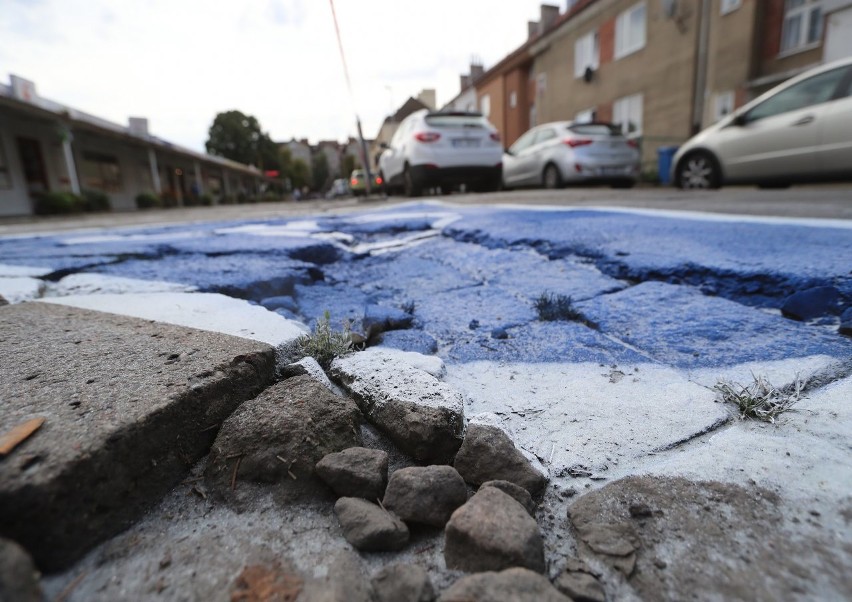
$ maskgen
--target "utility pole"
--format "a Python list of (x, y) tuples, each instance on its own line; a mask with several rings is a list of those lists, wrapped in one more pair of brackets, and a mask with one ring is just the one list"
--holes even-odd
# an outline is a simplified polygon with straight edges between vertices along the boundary
[(347, 65), (339, 28), (334, 5), (334, 0), (329, 0), (338, 44), (343, 68), (349, 94), (356, 120), (357, 130), (359, 140), (363, 156), (363, 165), (366, 176), (366, 190), (368, 197), (372, 192), (372, 175), (367, 154), (367, 147), (363, 136), (360, 118), (357, 111), (355, 100)]

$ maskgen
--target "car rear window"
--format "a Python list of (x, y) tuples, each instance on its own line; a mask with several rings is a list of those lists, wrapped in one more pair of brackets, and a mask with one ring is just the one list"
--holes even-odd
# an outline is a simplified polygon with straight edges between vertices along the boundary
[(425, 121), (430, 127), (443, 128), (485, 128), (487, 124), (487, 120), (482, 115), (472, 114), (430, 114), (425, 117)]
[(596, 124), (575, 124), (567, 127), (567, 129), (572, 132), (582, 135), (621, 136), (621, 130), (615, 125), (604, 123), (598, 123)]

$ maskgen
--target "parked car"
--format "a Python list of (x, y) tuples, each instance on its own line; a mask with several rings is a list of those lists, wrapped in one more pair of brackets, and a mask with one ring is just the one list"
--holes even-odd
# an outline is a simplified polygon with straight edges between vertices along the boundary
[(424, 109), (405, 118), (380, 157), (380, 171), (389, 190), (402, 189), (407, 196), (419, 196), (425, 188), (439, 188), (445, 193), (457, 186), (464, 185), (468, 190), (487, 191), (499, 189), (502, 175), (502, 148), (498, 131), (482, 114), (471, 112), (434, 112)]
[(852, 56), (808, 71), (772, 89), (693, 137), (677, 150), (672, 163), (672, 182), (682, 188), (713, 189), (725, 184), (750, 183), (765, 186), (786, 186), (796, 182), (846, 180), (852, 179)]
[[(356, 169), (351, 174), (349, 182), (349, 188), (354, 196), (361, 196), (367, 194), (367, 178), (365, 170), (360, 169)], [(383, 180), (380, 174), (375, 171), (371, 173), (372, 181), (371, 192), (377, 193), (383, 190)]]
[(520, 137), (504, 154), (503, 185), (508, 188), (527, 186), (540, 186), (546, 188), (559, 188), (568, 183), (589, 182), (605, 182), (617, 187), (632, 187), (636, 182), (639, 174), (640, 156), (637, 143), (625, 137), (616, 125), (601, 122), (583, 123), (567, 121), (548, 123), (532, 128)]

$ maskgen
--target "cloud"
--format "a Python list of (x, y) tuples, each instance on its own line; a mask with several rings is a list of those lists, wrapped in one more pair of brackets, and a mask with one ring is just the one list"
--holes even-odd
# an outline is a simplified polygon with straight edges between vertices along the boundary
[(117, 3), (106, 0), (0, 0), (3, 6), (0, 21), (0, 63), (11, 72), (35, 81), (40, 95), (123, 124), (129, 115), (149, 117), (153, 134), (201, 151), (216, 113), (235, 108), (255, 116), (274, 139), (343, 139), (355, 133), (355, 107), (359, 111), (366, 137), (374, 136), (391, 106), (391, 95), (397, 106), (424, 88), (436, 88), (440, 100), (450, 100), (458, 91), (458, 75), (468, 69), (471, 55), (481, 55), (488, 67), (525, 40), (526, 20), (537, 16), (539, 0), (516, 0), (495, 10), (492, 0), (432, 0), (429, 4), (411, 0), (334, 0), (355, 94), (354, 107), (346, 87), (328, 2), (299, 0), (149, 0)]

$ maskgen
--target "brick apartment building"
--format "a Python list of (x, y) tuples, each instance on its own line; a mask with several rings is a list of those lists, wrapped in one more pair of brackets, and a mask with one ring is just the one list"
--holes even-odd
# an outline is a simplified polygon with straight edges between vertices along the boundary
[(852, 55), (852, 0), (576, 0), (568, 2), (568, 9), (560, 15), (558, 6), (542, 5), (540, 21), (528, 24), (528, 40), (484, 73), (470, 86), (476, 89), (479, 108), (500, 131), (507, 147), (534, 124), (559, 120), (594, 119), (619, 123), (626, 134), (642, 142), (644, 168), (654, 170), (658, 147), (682, 143), (694, 133), (781, 82), (824, 61)]

